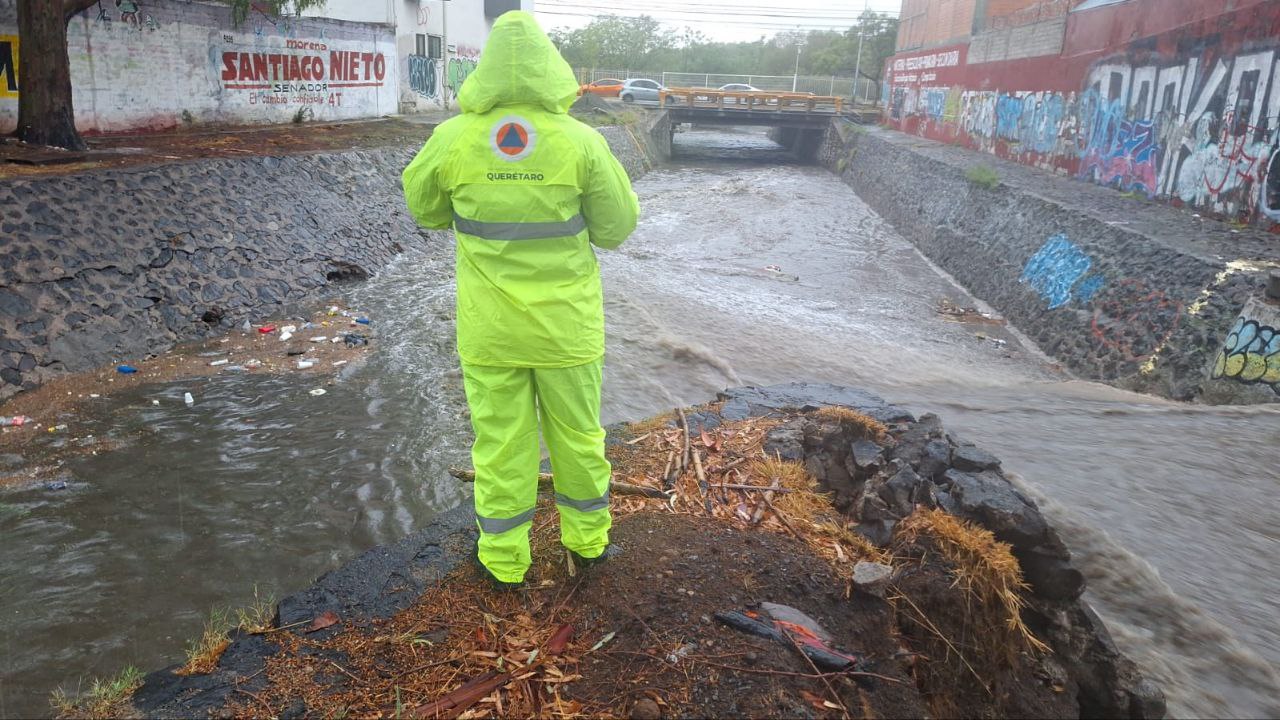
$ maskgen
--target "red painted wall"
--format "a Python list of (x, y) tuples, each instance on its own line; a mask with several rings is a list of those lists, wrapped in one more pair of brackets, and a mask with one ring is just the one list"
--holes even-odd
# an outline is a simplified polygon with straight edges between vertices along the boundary
[[(1082, 179), (1200, 209), (1205, 212), (1275, 229), (1280, 217), (1280, 156), (1277, 152), (1277, 128), (1280, 124), (1280, 2), (1261, 0), (1130, 0), (1122, 3), (1068, 14), (1060, 53), (1005, 61), (970, 63), (969, 44), (898, 54), (889, 60), (886, 75), (886, 123), (899, 130), (981, 150), (1024, 163), (1072, 174)], [(1046, 25), (1005, 30), (1009, 33), (1044, 32)], [(945, 51), (954, 62), (940, 63), (936, 57)], [(1008, 37), (1010, 48), (1028, 36)]]

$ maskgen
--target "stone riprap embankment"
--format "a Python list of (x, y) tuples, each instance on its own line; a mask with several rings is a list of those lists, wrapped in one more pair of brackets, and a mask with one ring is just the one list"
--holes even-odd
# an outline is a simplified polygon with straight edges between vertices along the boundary
[(408, 247), (426, 241), (404, 208), (399, 175), (417, 148), (379, 148), (340, 153), (193, 162), (0, 183), (0, 230), (5, 238), (0, 248), (0, 400), (61, 373), (78, 371), (159, 352), (180, 341), (206, 336), (264, 315), (338, 281), (367, 278)]
[[(1049, 353), (1081, 376), (1182, 400), (1201, 398), (1203, 386), (1244, 304), (1263, 294), (1268, 269), (1277, 266), (1280, 250), (1276, 236), (1250, 228), (1234, 227), (1181, 210), (964, 149), (874, 127), (839, 123), (832, 126), (820, 156), (824, 165), (841, 175), (860, 197), (973, 294), (994, 306)], [(1222, 384), (1210, 399), (1220, 402), (1280, 401), (1280, 392), (1262, 393), (1242, 382)]]
[[(830, 385), (799, 383), (762, 388), (742, 388), (723, 392), (720, 405), (687, 413), (690, 427), (714, 430), (724, 423), (764, 417), (793, 417), (769, 432), (764, 450), (803, 463), (868, 539), (887, 547), (899, 522), (920, 508), (940, 508), (985, 528), (1013, 548), (1030, 585), (1022, 620), (1049, 646), (1042, 666), (1050, 676), (1033, 682), (1054, 701), (1050, 715), (1074, 717), (1157, 718), (1164, 714), (1163, 694), (1114, 645), (1104, 624), (1080, 598), (1085, 584), (1060, 539), (1033, 502), (1018, 491), (1002, 473), (999, 460), (944, 429), (934, 415), (919, 418), (868, 393)], [(274, 625), (299, 634), (312, 619), (331, 613), (348, 626), (364, 627), (404, 609), (470, 557), (474, 532), (469, 506), (443, 513), (433, 524), (393, 545), (375, 548), (278, 604)], [(133, 698), (134, 707), (147, 718), (215, 715), (239, 694), (262, 692), (267, 687), (266, 660), (280, 651), (275, 638), (236, 631), (212, 674), (178, 675), (178, 665), (150, 674)], [(878, 441), (861, 440), (856, 430), (812, 412), (831, 405), (855, 409), (887, 425), (889, 433)], [(911, 563), (896, 563), (891, 576), (878, 579), (896, 592), (918, 592), (924, 567)], [(904, 619), (899, 621), (902, 637), (921, 644), (935, 640)], [(627, 546), (626, 553), (656, 555), (669, 551), (658, 536), (651, 547)], [(610, 429), (610, 443), (621, 443), (635, 434), (625, 426)], [(1004, 715), (1021, 716), (1016, 706), (991, 701)], [(856, 597), (847, 601), (847, 613), (866, 612)], [(300, 716), (308, 711), (300, 698), (288, 714)], [(321, 655), (326, 660), (348, 666), (348, 657)], [(947, 686), (937, 692), (962, 694), (964, 688)], [(1001, 695), (1017, 694), (1011, 685)], [(966, 674), (961, 685), (974, 685)]]
[(637, 108), (632, 110), (639, 118), (634, 124), (620, 124), (603, 126), (598, 129), (606, 139), (611, 149), (631, 178), (637, 179), (653, 169), (656, 164), (666, 161), (671, 155), (671, 124), (665, 112)]

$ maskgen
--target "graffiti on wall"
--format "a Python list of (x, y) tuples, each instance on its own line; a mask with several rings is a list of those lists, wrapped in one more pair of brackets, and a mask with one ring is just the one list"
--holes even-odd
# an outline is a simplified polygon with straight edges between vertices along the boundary
[(1145, 362), (1166, 345), (1181, 323), (1184, 305), (1158, 288), (1152, 288), (1143, 281), (1135, 278), (1126, 278), (1098, 290), (1093, 303), (1094, 311), (1091, 327), (1094, 338), (1102, 346), (1110, 349), (1129, 362)]
[(1030, 164), (1072, 171), (1081, 179), (1154, 198), (1165, 198), (1227, 216), (1280, 221), (1280, 58), (1275, 46), (1218, 54), (1215, 43), (1184, 43), (1189, 49), (1181, 57), (1153, 63), (1146, 49), (1140, 62), (1112, 58), (1094, 64), (1076, 92), (975, 90), (960, 85), (929, 85), (893, 82), (886, 97), (890, 119), (906, 130), (908, 120), (919, 134), (956, 140)]
[(1056, 309), (1065, 305), (1074, 299), (1087, 304), (1103, 285), (1102, 275), (1088, 275), (1092, 265), (1090, 257), (1062, 233), (1048, 239), (1026, 263), (1020, 281), (1030, 286), (1048, 302), (1048, 309)]
[(409, 55), (408, 60), (408, 75), (410, 88), (419, 95), (424, 98), (433, 100), (438, 99), (441, 86), (437, 60), (433, 58), (419, 55)]
[(341, 106), (345, 89), (381, 87), (386, 80), (386, 61), (383, 53), (330, 50), (327, 44), (313, 41), (288, 40), (285, 48), (294, 52), (265, 53), (228, 51), (221, 53), (221, 80), (226, 91), (251, 91), (250, 104), (325, 104)]
[(1210, 377), (1231, 379), (1246, 384), (1268, 384), (1275, 392), (1280, 393), (1280, 329), (1263, 324), (1256, 320), (1242, 315), (1234, 324), (1216, 360)]
[(18, 71), (19, 49), (19, 38), (15, 35), (0, 35), (0, 98), (17, 98), (19, 94)]

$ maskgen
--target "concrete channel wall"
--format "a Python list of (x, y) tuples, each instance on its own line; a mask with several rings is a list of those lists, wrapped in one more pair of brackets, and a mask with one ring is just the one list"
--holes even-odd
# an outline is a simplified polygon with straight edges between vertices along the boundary
[[(1273, 326), (1251, 322), (1258, 313), (1240, 315), (1247, 303), (1262, 303), (1267, 274), (1280, 254), (1273, 234), (1207, 219), (1193, 213), (971, 151), (880, 128), (836, 122), (828, 132), (819, 161), (838, 174), (877, 212), (974, 294), (995, 307), (1050, 354), (1080, 376), (1177, 399), (1222, 402), (1280, 402), (1280, 344)], [(1215, 382), (1205, 386), (1222, 355)]]
[[(212, 160), (0, 182), (0, 351), (0, 400), (62, 374), (134, 360), (280, 310), (285, 304), (306, 299), (336, 282), (368, 278), (406, 249), (428, 242), (449, 242), (448, 236), (419, 230), (404, 205), (399, 176), (418, 148), (399, 147), (304, 155)], [(670, 153), (670, 129), (662, 113), (644, 113), (637, 125), (600, 128), (632, 177), (638, 177)]]

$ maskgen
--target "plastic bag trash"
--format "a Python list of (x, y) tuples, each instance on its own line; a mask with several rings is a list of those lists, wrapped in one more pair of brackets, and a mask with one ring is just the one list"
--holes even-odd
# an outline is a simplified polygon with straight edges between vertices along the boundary
[(288, 325), (281, 328), (281, 334), (292, 334), (297, 332), (297, 327), (293, 325)]
[(328, 336), (319, 336), (310, 338), (310, 342), (315, 343), (322, 343), (328, 340)]
[(53, 491), (59, 491), (64, 490), (68, 488), (68, 483), (65, 481), (54, 481), (46, 484), (46, 489)]
[(152, 403), (153, 406), (158, 406), (160, 405), (160, 401), (158, 400), (154, 400), (153, 398)]
[(248, 333), (252, 331), (252, 326), (248, 319), (246, 319), (241, 326), (241, 332)]
[(187, 392), (188, 393), (184, 393), (184, 403), (189, 407), (194, 405), (194, 399), (191, 393)]
[(255, 359), (251, 359), (244, 363), (244, 367), (248, 369), (256, 369), (262, 367), (263, 364), (262, 361)]
[(292, 332), (286, 331), (281, 333), (280, 338), (281, 341), (287, 341), (293, 337)]
[(335, 336), (331, 339), (331, 343), (338, 343), (343, 341), (343, 337), (341, 336)]
[(368, 337), (358, 333), (347, 333), (343, 338), (344, 342), (349, 346), (362, 346), (368, 344)]
[(213, 361), (209, 363), (209, 367), (216, 367), (226, 365), (228, 365), (230, 361), (227, 359), (218, 359), (220, 360)]
[(33, 419), (29, 417), (19, 415), (21, 416), (4, 417), (0, 417), (0, 426), (6, 427), (13, 426), (21, 426), (33, 422)]
[(275, 326), (269, 325), (265, 325), (257, 329), (260, 334), (269, 334), (275, 332), (276, 329)]
[(300, 370), (304, 370), (309, 369), (315, 366), (315, 361), (311, 360), (302, 360), (297, 362), (297, 368)]
[(340, 310), (339, 306), (331, 306), (328, 310), (328, 316), (335, 316), (339, 314)]
[(327, 391), (323, 389), (318, 388), (310, 391), (310, 395), (317, 397), (325, 395)]
[(132, 366), (128, 365), (119, 365), (117, 368), (117, 372), (121, 374), (134, 374), (138, 372), (138, 369)]

